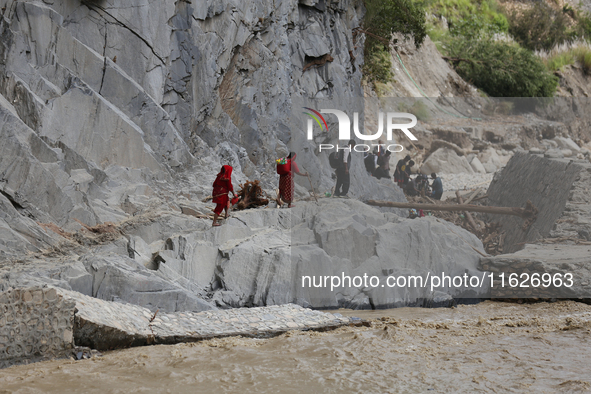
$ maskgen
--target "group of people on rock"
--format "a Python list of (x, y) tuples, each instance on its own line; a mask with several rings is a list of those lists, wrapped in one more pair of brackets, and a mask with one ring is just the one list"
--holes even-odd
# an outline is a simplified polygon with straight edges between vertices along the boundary
[[(212, 198), (212, 202), (216, 204), (214, 211), (212, 227), (217, 227), (221, 224), (217, 221), (222, 211), (225, 211), (225, 218), (228, 218), (228, 212), (232, 204), (238, 201), (238, 198), (234, 192), (231, 177), (233, 169), (230, 165), (223, 165), (213, 184)], [(301, 176), (308, 176), (308, 173), (301, 173), (295, 161), (296, 156), (295, 152), (291, 152), (286, 159), (286, 165), (290, 170), (285, 173), (280, 175), (279, 186), (280, 197), (283, 202), (287, 203), (289, 208), (293, 207), (294, 182), (293, 177), (294, 173)], [(346, 163), (346, 170), (347, 180), (345, 194), (348, 189), (348, 172), (350, 160), (350, 153)], [(231, 201), (227, 193), (231, 193), (234, 197)]]
[[(420, 195), (424, 191), (426, 195), (438, 200), (442, 197), (443, 190), (441, 178), (434, 173), (431, 174), (432, 182), (430, 186), (427, 175), (419, 174), (414, 178), (411, 177), (411, 171), (414, 163), (409, 154), (397, 163), (393, 176), (395, 182), (404, 190), (407, 195), (413, 196)], [(224, 164), (213, 183), (213, 201), (216, 205), (214, 211), (213, 226), (220, 226), (217, 220), (223, 210), (227, 219), (232, 200), (237, 200), (231, 181), (232, 167)], [(348, 143), (348, 149), (339, 150), (337, 156), (338, 163), (335, 168), (336, 176), (336, 184), (333, 196), (346, 198), (350, 184), (350, 171), (352, 160), (352, 153), (356, 143), (351, 139)], [(390, 178), (390, 165), (391, 151), (382, 148), (382, 143), (371, 152), (366, 152), (364, 158), (364, 165), (369, 175), (378, 178)], [(288, 204), (289, 208), (293, 207), (294, 188), (294, 173), (301, 176), (308, 176), (308, 173), (301, 173), (295, 161), (297, 155), (291, 151), (286, 159), (285, 165), (289, 170), (284, 173), (280, 174), (279, 185), (279, 192), (281, 200)], [(230, 192), (234, 195), (234, 199), (230, 200), (228, 194)]]
[(384, 178), (390, 178), (390, 166), (389, 162), (390, 160), (391, 152), (386, 149), (385, 153), (381, 147), (377, 147), (371, 152), (365, 152), (364, 163), (365, 167), (369, 175), (373, 176), (379, 179)]
[[(397, 163), (393, 176), (394, 181), (404, 190), (407, 195), (414, 196), (420, 195), (424, 191), (426, 195), (439, 200), (441, 198), (443, 191), (441, 178), (434, 173), (431, 174), (432, 184), (429, 184), (428, 177), (422, 174), (418, 174), (415, 178), (411, 177), (412, 168), (415, 164), (409, 154)], [(365, 154), (364, 162), (366, 170), (370, 176), (378, 178), (390, 178), (389, 169), (390, 151), (380, 149), (381, 145), (372, 151)]]

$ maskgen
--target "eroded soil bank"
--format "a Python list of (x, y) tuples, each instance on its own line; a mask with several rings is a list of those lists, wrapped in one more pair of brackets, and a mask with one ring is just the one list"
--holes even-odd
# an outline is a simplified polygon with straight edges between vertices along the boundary
[(371, 327), (347, 327), (328, 332), (290, 332), (271, 339), (250, 339), (237, 337), (210, 340), (197, 343), (144, 347), (105, 353), (103, 357), (80, 361), (60, 360), (13, 367), (0, 371), (0, 393), (65, 392), (110, 393), (168, 392), (187, 393), (206, 391), (227, 392), (461, 392), (589, 392), (591, 388), (591, 364), (587, 363), (591, 350), (591, 306), (569, 301), (528, 305), (490, 302), (448, 309), (403, 308), (377, 311), (338, 311), (343, 314), (371, 320)]

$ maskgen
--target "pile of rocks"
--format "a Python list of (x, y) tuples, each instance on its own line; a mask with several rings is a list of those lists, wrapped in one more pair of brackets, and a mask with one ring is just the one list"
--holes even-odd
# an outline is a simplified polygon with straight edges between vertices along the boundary
[(591, 156), (591, 146), (580, 146), (569, 137), (556, 137), (552, 139), (545, 139), (541, 141), (544, 149), (537, 148), (530, 149), (530, 153), (542, 153), (549, 158), (566, 158), (589, 159)]

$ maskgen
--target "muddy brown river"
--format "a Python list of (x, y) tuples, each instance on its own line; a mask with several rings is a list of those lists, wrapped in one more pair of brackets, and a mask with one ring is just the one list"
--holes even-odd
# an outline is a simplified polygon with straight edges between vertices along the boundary
[(290, 332), (270, 339), (232, 338), (210, 340), (197, 343), (143, 347), (104, 353), (102, 357), (79, 361), (58, 360), (8, 368), (0, 371), (0, 393), (137, 393), (254, 392), (271, 393), (280, 392), (333, 393), (352, 392), (375, 393), (529, 392), (566, 393), (591, 392), (591, 306), (573, 302), (544, 303), (528, 305), (487, 302), (481, 304), (447, 309), (427, 309), (405, 308), (377, 311), (338, 311), (343, 314), (371, 320), (371, 327), (346, 327), (328, 332)]

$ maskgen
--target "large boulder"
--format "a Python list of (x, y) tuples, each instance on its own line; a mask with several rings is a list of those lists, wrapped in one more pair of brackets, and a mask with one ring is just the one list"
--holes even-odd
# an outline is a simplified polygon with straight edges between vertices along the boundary
[(480, 161), (477, 156), (474, 156), (471, 161), (470, 164), (475, 173), (486, 173), (486, 170), (483, 165)]
[(570, 150), (575, 153), (577, 153), (580, 151), (581, 147), (569, 137), (556, 137), (552, 140), (556, 142), (559, 149), (566, 150), (564, 149)]
[[(418, 286), (405, 286), (398, 288), (383, 286), (389, 276), (420, 276), (426, 279), (428, 275), (483, 275), (476, 268), (482, 245), (475, 236), (451, 224), (434, 218), (402, 219), (390, 213), (383, 213), (356, 200), (323, 200), (318, 204), (301, 204), (292, 210), (289, 228), (281, 228), (288, 222), (260, 230), (261, 234), (230, 242), (220, 253), (211, 287), (211, 296), (218, 306), (253, 306), (292, 302), (302, 305), (320, 308), (350, 307), (360, 308), (431, 305), (437, 289), (452, 298), (477, 298), (486, 296), (487, 286), (477, 290), (450, 286), (434, 289)], [(363, 277), (365, 274), (380, 282), (374, 286), (344, 283), (331, 283), (319, 285), (327, 277)], [(246, 216), (269, 216), (269, 212), (254, 212), (242, 213), (236, 220), (243, 221)], [(230, 220), (228, 226), (236, 225)]]
[(424, 174), (439, 173), (467, 173), (471, 174), (475, 172), (465, 156), (459, 156), (456, 151), (448, 148), (439, 148), (427, 158), (421, 167), (420, 172)]
[(591, 199), (588, 188), (591, 181), (591, 165), (585, 161), (574, 162), (570, 160), (517, 152), (501, 172), (496, 174), (487, 192), (489, 206), (524, 207), (529, 200), (538, 209), (537, 220), (526, 224), (520, 217), (507, 215), (491, 215), (490, 221), (500, 222), (505, 233), (503, 251), (511, 253), (522, 248), (524, 244), (551, 236), (586, 240), (590, 239), (591, 227), (589, 223)]
[(482, 164), (487, 173), (493, 173), (502, 167), (503, 164), (501, 158), (497, 152), (493, 147), (489, 147), (484, 151), (478, 154), (478, 159)]

